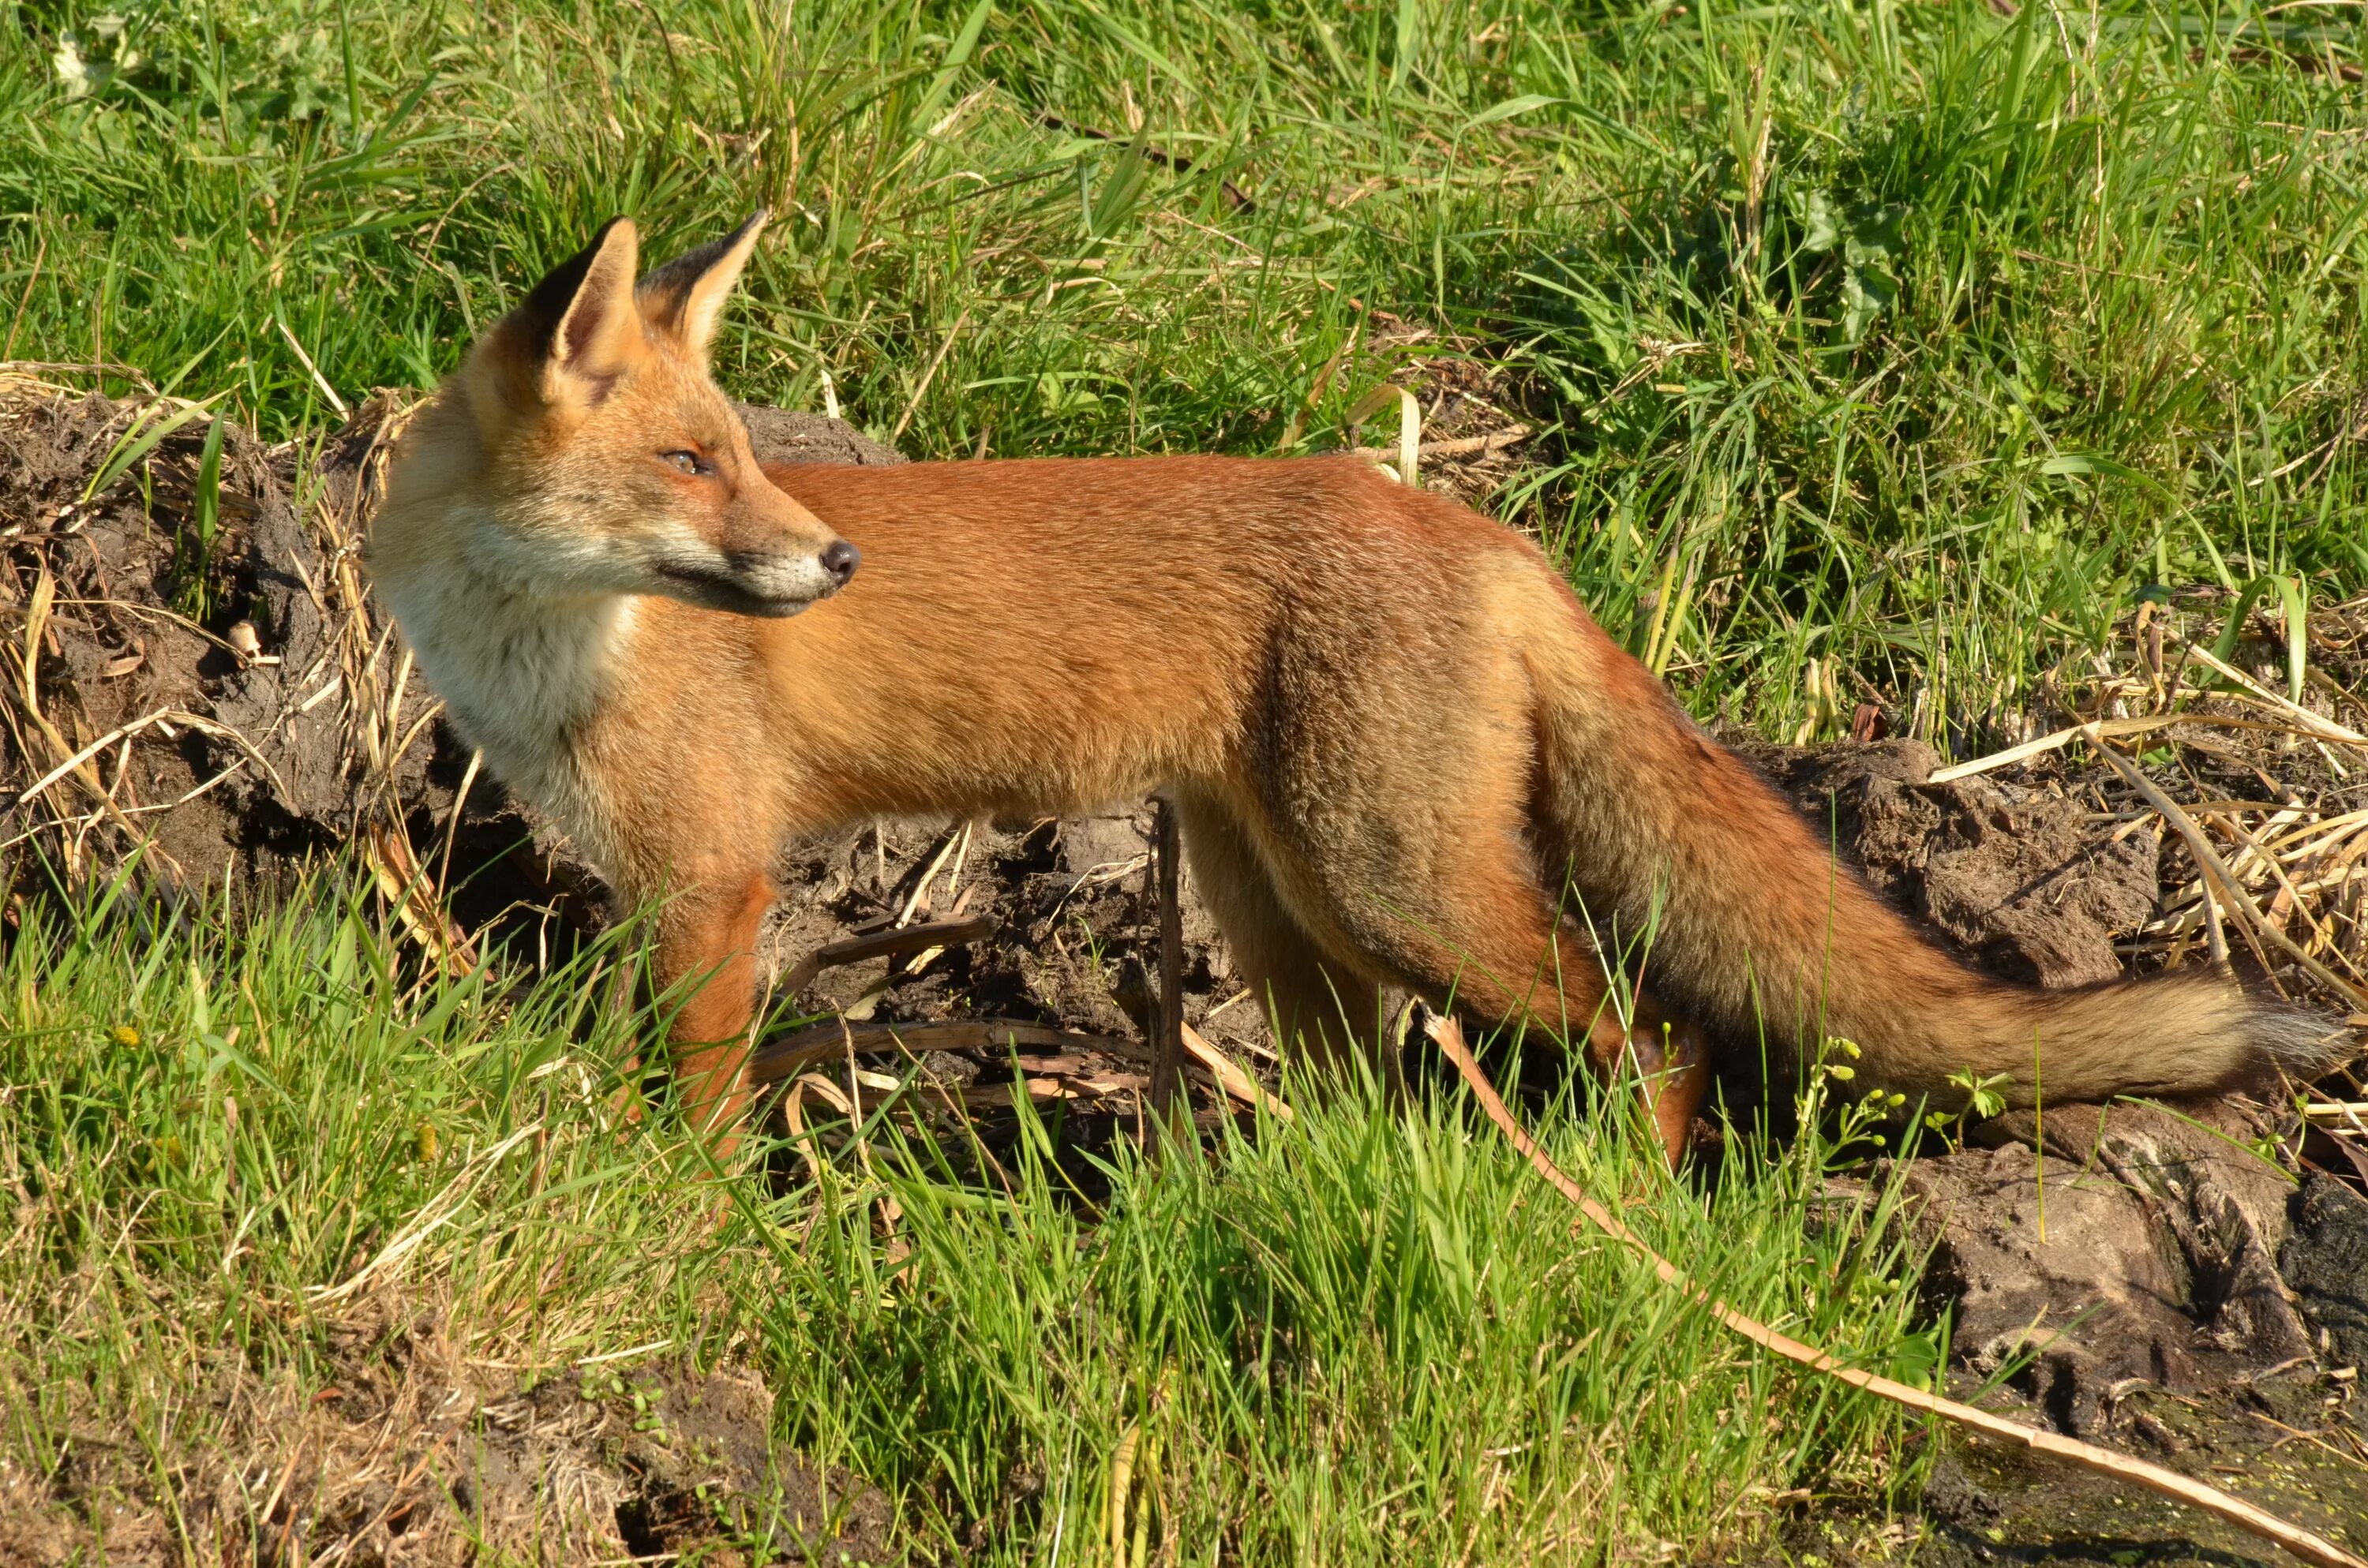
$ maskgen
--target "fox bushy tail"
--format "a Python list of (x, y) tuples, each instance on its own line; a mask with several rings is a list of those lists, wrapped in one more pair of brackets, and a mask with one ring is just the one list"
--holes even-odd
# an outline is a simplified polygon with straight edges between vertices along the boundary
[(2052, 993), (1998, 982), (1959, 964), (1862, 884), (1782, 797), (1739, 759), (1704, 735), (1643, 665), (1610, 641), (1556, 581), (1523, 608), (1525, 652), (1539, 696), (1542, 782), (1539, 831), (1548, 865), (1562, 858), (1590, 921), (1641, 947), (1645, 983), (1668, 1010), (1691, 1017), (1731, 1043), (1764, 1038), (1782, 1050), (1815, 1049), (1821, 1036), (1848, 1038), (1860, 1047), (1859, 1083), (1949, 1105), (1964, 1099), (1952, 1074), (2011, 1075), (2002, 1091), (2009, 1105), (2031, 1103), (2035, 1050), (2046, 1097), (2092, 1101), (2118, 1094), (2173, 1096), (2211, 1092), (2266, 1079), (2275, 1063), (2305, 1072), (2325, 1062), (2329, 1033), (2312, 1018), (2255, 1001), (2226, 975), (2202, 971)]

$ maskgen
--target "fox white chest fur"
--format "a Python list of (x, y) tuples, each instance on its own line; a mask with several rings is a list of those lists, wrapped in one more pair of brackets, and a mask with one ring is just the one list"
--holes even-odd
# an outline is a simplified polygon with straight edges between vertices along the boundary
[(464, 738), (482, 750), (494, 775), (548, 813), (598, 863), (611, 862), (610, 810), (594, 777), (579, 765), (575, 746), (610, 688), (620, 650), (634, 626), (634, 600), (626, 595), (595, 594), (552, 597), (523, 592), (454, 562), (381, 583), (381, 593), (405, 631), (423, 676)]

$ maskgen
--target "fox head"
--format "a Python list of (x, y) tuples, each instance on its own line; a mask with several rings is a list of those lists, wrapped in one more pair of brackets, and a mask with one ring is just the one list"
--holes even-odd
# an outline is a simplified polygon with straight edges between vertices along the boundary
[(461, 543), (473, 568), (531, 591), (664, 596), (706, 608), (764, 618), (791, 615), (844, 586), (858, 566), (857, 550), (764, 477), (738, 416), (711, 378), (707, 351), (723, 307), (751, 254), (767, 216), (762, 210), (727, 237), (678, 257), (636, 281), (638, 234), (629, 219), (612, 219), (581, 252), (552, 271), (474, 347), (441, 401), (440, 415), (413, 434), (390, 482), (390, 511), (429, 493), (472, 515)]

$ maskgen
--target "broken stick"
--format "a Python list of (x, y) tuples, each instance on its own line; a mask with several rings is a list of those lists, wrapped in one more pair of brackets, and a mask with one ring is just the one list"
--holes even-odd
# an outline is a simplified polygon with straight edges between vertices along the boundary
[(803, 958), (780, 980), (779, 990), (792, 996), (813, 982), (824, 970), (871, 958), (917, 951), (933, 947), (948, 947), (992, 937), (999, 927), (999, 919), (990, 914), (962, 919), (951, 919), (877, 931), (829, 943)]
[(1156, 883), (1159, 926), (1159, 987), (1156, 1015), (1156, 1031), (1152, 1042), (1154, 1056), (1148, 1096), (1153, 1114), (1170, 1131), (1189, 1127), (1189, 1107), (1185, 1104), (1182, 1074), (1185, 1054), (1181, 983), (1182, 957), (1179, 898), (1178, 833), (1171, 805), (1163, 799), (1154, 801)]
[(915, 1053), (931, 1051), (1004, 1051), (1023, 1047), (1097, 1052), (1138, 1059), (1142, 1049), (1130, 1040), (1009, 1021), (991, 1019), (857, 1026), (824, 1024), (777, 1039), (759, 1048), (749, 1060), (748, 1081), (758, 1085), (779, 1082), (817, 1063), (856, 1054), (901, 1051)]

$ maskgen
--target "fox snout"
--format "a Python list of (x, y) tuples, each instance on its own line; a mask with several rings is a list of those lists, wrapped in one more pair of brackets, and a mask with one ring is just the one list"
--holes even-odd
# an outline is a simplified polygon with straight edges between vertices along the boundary
[(746, 557), (734, 562), (752, 594), (760, 598), (785, 604), (801, 599), (808, 602), (833, 595), (851, 579), (861, 559), (856, 547), (843, 539), (836, 539), (817, 552), (793, 551)]
[(705, 608), (758, 618), (778, 619), (793, 615), (844, 587), (853, 576), (861, 558), (856, 547), (843, 539), (833, 538), (820, 546), (753, 546), (668, 554), (654, 563), (668, 595)]
[(728, 553), (726, 558), (734, 579), (745, 596), (745, 603), (723, 603), (713, 607), (750, 615), (777, 618), (793, 614), (817, 600), (830, 597), (848, 583), (860, 563), (860, 551), (845, 540), (834, 540), (818, 551), (801, 551)]
[(824, 522), (773, 485), (749, 459), (726, 465), (740, 472), (743, 480), (714, 539), (715, 555), (736, 593), (700, 601), (738, 613), (776, 618), (790, 615), (847, 585), (860, 562), (860, 551)]

